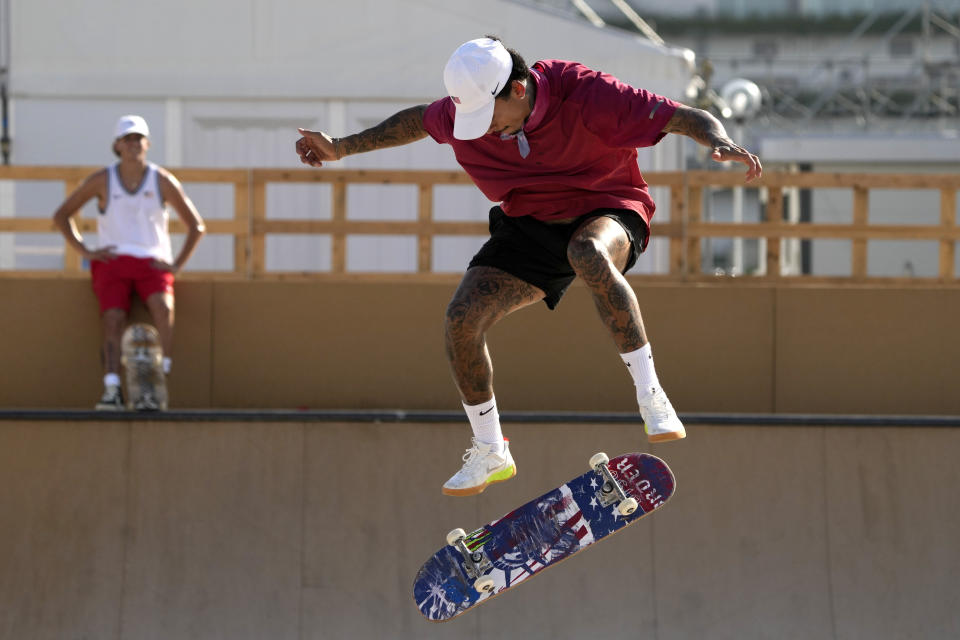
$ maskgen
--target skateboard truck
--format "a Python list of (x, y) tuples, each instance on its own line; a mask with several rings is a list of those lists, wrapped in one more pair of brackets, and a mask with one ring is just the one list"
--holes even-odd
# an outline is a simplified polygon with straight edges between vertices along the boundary
[(629, 497), (611, 473), (608, 467), (609, 457), (603, 451), (593, 455), (589, 461), (589, 465), (603, 480), (600, 490), (597, 491), (596, 496), (602, 506), (606, 507), (616, 503), (618, 512), (624, 517), (632, 514), (638, 509), (638, 503), (635, 498)]
[(463, 557), (468, 577), (474, 579), (473, 585), (475, 590), (481, 593), (491, 593), (495, 587), (493, 577), (482, 575), (492, 567), (492, 563), (480, 547), (473, 551), (468, 548), (465, 541), (466, 535), (463, 529), (457, 528), (447, 533), (447, 543), (458, 550)]

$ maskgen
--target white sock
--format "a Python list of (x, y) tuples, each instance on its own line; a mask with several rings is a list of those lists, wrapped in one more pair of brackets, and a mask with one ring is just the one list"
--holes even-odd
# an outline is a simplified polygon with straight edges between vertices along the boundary
[(503, 454), (504, 444), (495, 397), (488, 401), (477, 405), (470, 406), (464, 403), (463, 406), (471, 425), (475, 437), (482, 443), (492, 445), (492, 450), (499, 454)]
[(119, 375), (116, 373), (106, 373), (103, 379), (104, 387), (115, 386), (120, 386), (121, 382)]
[(625, 354), (620, 354), (633, 379), (639, 396), (651, 393), (656, 389), (661, 387), (656, 373), (650, 344), (648, 343), (639, 349)]
[(162, 362), (162, 370), (165, 375), (169, 375), (172, 365), (172, 361), (170, 357), (163, 357)]

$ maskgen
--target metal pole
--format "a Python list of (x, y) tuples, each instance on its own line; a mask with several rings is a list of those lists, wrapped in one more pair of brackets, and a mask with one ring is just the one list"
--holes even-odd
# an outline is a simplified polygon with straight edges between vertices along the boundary
[[(733, 239), (733, 244), (731, 266), (731, 275), (739, 276), (744, 274), (743, 238), (739, 235)], [(734, 224), (741, 224), (743, 221), (743, 205), (744, 191), (742, 186), (735, 186), (732, 191), (732, 220)], [(742, 118), (735, 119), (735, 140), (742, 143), (743, 137), (743, 128), (744, 122)]]
[(8, 79), (10, 60), (10, 39), (11, 35), (10, 18), (10, 0), (0, 0), (0, 154), (2, 154), (2, 161), (5, 166), (10, 164), (11, 139), (9, 133), (9, 116)]
[[(0, 154), (2, 154), (2, 160), (4, 165), (10, 165), (11, 139), (9, 135), (8, 100), (7, 86), (5, 77), (0, 84), (0, 120), (0, 130), (2, 130), (2, 134), (0, 134)], [(5, 68), (0, 71), (0, 75), (5, 76)]]

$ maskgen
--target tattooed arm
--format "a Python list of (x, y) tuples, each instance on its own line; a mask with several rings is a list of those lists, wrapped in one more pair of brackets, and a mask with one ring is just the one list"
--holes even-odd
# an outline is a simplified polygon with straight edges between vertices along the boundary
[(758, 157), (733, 142), (728, 136), (722, 124), (711, 114), (703, 110), (681, 105), (675, 112), (662, 131), (669, 133), (676, 133), (690, 137), (702, 145), (712, 148), (712, 158), (717, 161), (733, 161), (745, 164), (747, 168), (746, 182), (762, 176), (762, 167)]
[(317, 167), (326, 162), (338, 160), (347, 155), (407, 144), (422, 139), (428, 135), (423, 125), (423, 116), (428, 105), (419, 105), (398, 112), (380, 124), (356, 134), (341, 138), (333, 138), (321, 131), (298, 130), (302, 136), (296, 143), (296, 150), (302, 163)]

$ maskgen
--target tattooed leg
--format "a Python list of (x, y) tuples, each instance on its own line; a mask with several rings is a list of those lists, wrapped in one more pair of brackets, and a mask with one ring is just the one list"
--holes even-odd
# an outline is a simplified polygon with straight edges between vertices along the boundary
[(648, 342), (635, 292), (620, 271), (626, 266), (630, 250), (629, 238), (619, 223), (609, 217), (598, 217), (587, 221), (575, 233), (568, 246), (568, 258), (575, 271), (589, 287), (596, 307), (603, 322), (608, 329), (620, 353), (626, 353), (640, 348)]
[(480, 266), (468, 269), (446, 311), (445, 328), (445, 346), (453, 377), (464, 403), (475, 406), (493, 397), (492, 364), (485, 340), (485, 332), (502, 318), (513, 311), (542, 300), (545, 294), (542, 290), (496, 268)]

